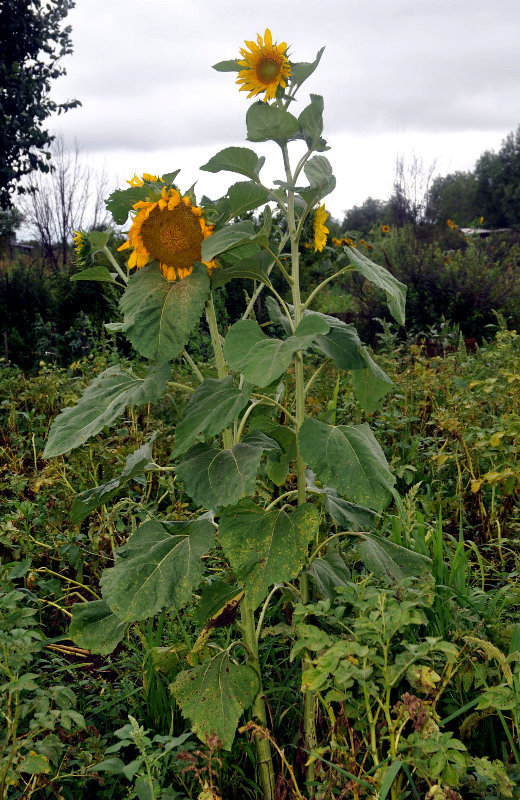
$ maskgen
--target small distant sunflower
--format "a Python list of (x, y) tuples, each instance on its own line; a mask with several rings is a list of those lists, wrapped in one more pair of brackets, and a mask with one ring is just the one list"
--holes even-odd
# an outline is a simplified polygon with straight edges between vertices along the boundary
[[(213, 226), (207, 224), (202, 215), (202, 208), (192, 205), (189, 196), (182, 196), (176, 189), (163, 186), (159, 198), (155, 201), (139, 201), (132, 206), (137, 211), (128, 235), (128, 239), (118, 250), (133, 249), (128, 262), (129, 268), (142, 268), (150, 261), (155, 260), (159, 262), (162, 274), (169, 282), (184, 278), (191, 273), (195, 262), (200, 261), (208, 267), (209, 272), (218, 266), (214, 259), (208, 262), (201, 259), (201, 243), (212, 234)], [(132, 180), (134, 186), (138, 186), (140, 179), (135, 176)], [(146, 180), (153, 178), (145, 173), (142, 177)]]
[(456, 223), (453, 220), (449, 219), (448, 218), (447, 223), (448, 227), (452, 230), (456, 229), (458, 227)]
[(327, 234), (329, 233), (329, 229), (325, 226), (325, 222), (329, 215), (326, 211), (324, 204), (320, 204), (315, 212), (313, 225), (314, 237), (314, 251), (322, 251), (326, 245), (327, 239)]
[(384, 224), (385, 225), (381, 225), (381, 232), (384, 234), (386, 234), (390, 232), (390, 228), (388, 225)]
[(266, 29), (263, 38), (257, 33), (257, 43), (245, 40), (248, 49), (240, 48), (243, 59), (237, 63), (244, 68), (238, 72), (238, 78), (236, 83), (241, 84), (240, 91), (249, 91), (248, 98), (265, 92), (264, 103), (275, 98), (278, 87), (286, 88), (286, 80), (291, 73), (291, 68), (286, 55), (287, 43), (273, 44), (270, 30)]

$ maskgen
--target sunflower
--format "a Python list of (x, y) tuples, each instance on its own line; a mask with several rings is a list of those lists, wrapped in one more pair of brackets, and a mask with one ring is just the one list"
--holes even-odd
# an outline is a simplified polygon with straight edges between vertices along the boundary
[(324, 204), (318, 206), (315, 212), (313, 225), (314, 237), (314, 252), (323, 250), (327, 241), (327, 234), (329, 233), (329, 229), (325, 226), (325, 222), (329, 215), (326, 211)]
[(386, 234), (390, 232), (390, 228), (388, 225), (384, 224), (385, 225), (381, 225), (381, 232), (384, 234)]
[[(170, 281), (182, 279), (191, 273), (195, 262), (200, 261), (208, 267), (208, 272), (217, 267), (215, 260), (203, 261), (201, 257), (201, 246), (203, 241), (211, 235), (214, 227), (207, 224), (202, 215), (202, 208), (192, 205), (189, 196), (183, 196), (174, 188), (163, 186), (158, 200), (138, 201), (132, 207), (137, 211), (128, 235), (128, 239), (118, 250), (133, 249), (128, 262), (129, 268), (142, 268), (151, 260), (158, 260), (163, 276)], [(138, 186), (140, 179), (135, 175), (131, 182)], [(146, 174), (142, 176), (146, 180), (153, 177)]]
[(92, 248), (88, 234), (83, 229), (78, 231), (73, 231), (73, 237), (72, 237), (74, 249), (76, 253), (76, 263), (78, 267), (86, 267), (90, 265), (92, 260)]
[(286, 80), (291, 73), (291, 68), (286, 55), (287, 46), (285, 42), (279, 44), (273, 44), (270, 30), (266, 29), (263, 39), (258, 33), (256, 43), (252, 41), (244, 41), (249, 49), (241, 48), (240, 52), (244, 60), (238, 61), (238, 64), (244, 68), (238, 72), (238, 78), (236, 83), (241, 84), (240, 91), (249, 91), (248, 98), (265, 92), (264, 102), (274, 99), (279, 86), (285, 88)]

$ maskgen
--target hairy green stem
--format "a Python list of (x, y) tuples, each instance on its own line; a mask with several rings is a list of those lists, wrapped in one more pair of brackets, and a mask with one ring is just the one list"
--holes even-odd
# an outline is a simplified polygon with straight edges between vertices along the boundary
[(125, 284), (128, 284), (128, 277), (123, 271), (119, 265), (117, 261), (107, 246), (103, 247), (103, 252), (106, 256), (118, 274), (123, 280)]
[[(250, 606), (246, 595), (241, 602), (241, 626), (244, 644), (247, 651), (247, 663), (257, 672), (259, 683), (259, 689), (252, 708), (254, 720), (263, 727), (267, 729), (267, 719), (262, 687), (261, 673), (255, 627), (254, 611)], [(255, 736), (256, 743), (260, 784), (263, 792), (263, 800), (274, 800), (274, 769), (272, 759), (270, 740)], [(219, 379), (225, 378), (230, 371), (224, 357), (220, 335), (218, 329), (212, 292), (206, 304), (206, 317), (210, 333)], [(231, 449), (233, 445), (233, 433), (231, 429), (226, 429), (223, 433), (223, 444), (226, 449)]]
[[(252, 709), (253, 720), (263, 728), (267, 729), (267, 719), (265, 703), (263, 695), (261, 668), (258, 653), (258, 645), (256, 636), (254, 612), (249, 603), (247, 595), (245, 595), (240, 606), (241, 612), (241, 624), (244, 644), (247, 651), (247, 663), (257, 674), (259, 688)], [(255, 735), (258, 763), (258, 775), (263, 794), (263, 800), (274, 800), (275, 794), (275, 788), (274, 769), (272, 759), (271, 746), (269, 740)]]
[[(296, 223), (294, 200), (294, 192), (289, 190), (287, 197), (287, 219), (291, 250), (291, 270), (292, 284), (291, 289), (294, 312), (294, 326), (296, 329), (303, 316), (304, 308), (301, 301), (299, 259), (299, 235)], [(298, 432), (304, 421), (305, 411), (305, 390), (303, 353), (300, 349), (295, 355), (294, 363), (295, 367), (296, 434), (298, 437)], [(317, 745), (317, 740), (315, 724), (315, 696), (313, 690), (305, 690), (304, 695), (304, 731), (305, 749), (310, 753), (315, 752)], [(306, 488), (305, 463), (301, 455), (297, 437), (297, 478), (298, 506), (306, 503)], [(308, 574), (301, 574), (300, 581), (301, 603), (306, 606), (310, 599), (309, 578)], [(310, 800), (314, 797), (315, 765), (313, 761), (308, 765), (306, 778), (308, 795)], [(293, 178), (291, 171), (287, 146), (283, 145), (282, 150), (287, 183), (292, 186)], [(304, 655), (302, 670), (308, 669), (308, 654)]]
[[(210, 332), (211, 339), (215, 357), (217, 371), (219, 379), (225, 378), (229, 372), (228, 366), (225, 360), (222, 347), (220, 336), (218, 329), (213, 298), (213, 293), (211, 292), (205, 308), (206, 312), (206, 318)], [(224, 449), (231, 449), (233, 445), (233, 435), (232, 430), (228, 428), (222, 433)]]

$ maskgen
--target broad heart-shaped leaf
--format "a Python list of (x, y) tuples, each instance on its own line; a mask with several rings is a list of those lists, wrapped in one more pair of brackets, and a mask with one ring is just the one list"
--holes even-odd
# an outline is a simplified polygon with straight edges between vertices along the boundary
[(267, 386), (282, 375), (287, 369), (295, 352), (310, 346), (316, 337), (328, 332), (328, 324), (322, 319), (316, 316), (307, 316), (301, 321), (294, 334), (285, 340), (281, 340), (267, 337), (257, 323), (250, 319), (237, 322), (229, 329), (224, 342), (224, 354), (231, 368), (242, 372), (247, 381), (261, 387)]
[(77, 602), (72, 608), (72, 618), (69, 628), (69, 635), (76, 645), (87, 649), (96, 654), (105, 655), (111, 653), (122, 639), (128, 627), (128, 623), (124, 622), (112, 612), (104, 600), (98, 600), (85, 603)]
[(225, 509), (220, 516), (219, 527), (219, 539), (233, 571), (244, 589), (254, 610), (266, 596), (272, 584), (287, 582), (298, 575), (306, 558), (308, 544), (317, 535), (319, 527), (319, 509), (310, 503), (305, 503), (289, 514), (280, 508), (266, 512), (249, 500), (244, 500), (237, 506)]
[(233, 60), (226, 60), (219, 62), (212, 66), (213, 69), (220, 72), (236, 72), (240, 71), (242, 67), (239, 64), (237, 60), (231, 59)]
[(43, 456), (49, 458), (63, 454), (82, 444), (111, 424), (124, 413), (127, 405), (141, 405), (158, 400), (171, 374), (171, 368), (165, 364), (159, 367), (151, 366), (143, 379), (117, 366), (110, 367), (102, 373), (86, 388), (77, 405), (73, 407), (65, 408), (52, 423)]
[(238, 721), (244, 710), (251, 706), (258, 691), (259, 685), (258, 676), (252, 668), (246, 665), (237, 665), (231, 660), (228, 651), (223, 651), (200, 665), (179, 674), (171, 688), (184, 716), (190, 719), (192, 729), (203, 742), (209, 736), (216, 734), (225, 750), (231, 749)]
[[(272, 262), (272, 258), (269, 253), (262, 251), (261, 252), (251, 256), (240, 259), (226, 267), (222, 267), (217, 270), (213, 270), (211, 276), (211, 282), (212, 288), (217, 288), (236, 278), (247, 278), (258, 281), (269, 287), (271, 286), (269, 275), (267, 270)], [(235, 254), (240, 248), (228, 252), (226, 256)]]
[(263, 452), (267, 449), (278, 448), (277, 444), (262, 433), (255, 436), (249, 436), (231, 448), (222, 450), (207, 444), (197, 444), (188, 451), (177, 469), (177, 474), (182, 480), (188, 493), (197, 504), (213, 510), (236, 503), (243, 496), (254, 492), (256, 478)]
[(228, 171), (241, 174), (254, 180), (258, 180), (259, 173), (265, 161), (265, 157), (258, 157), (254, 151), (248, 148), (240, 147), (227, 147), (214, 156), (204, 165), (199, 169), (215, 173), (222, 171)]
[(119, 550), (119, 556), (114, 567), (103, 572), (101, 579), (103, 598), (115, 614), (123, 621), (129, 622), (150, 617), (165, 607), (174, 606), (180, 609), (190, 600), (193, 589), (199, 584), (204, 568), (201, 558), (214, 546), (214, 527), (209, 519), (200, 518), (183, 527), (178, 534), (171, 534), (166, 527), (157, 521), (146, 521), (133, 533), (124, 547)]
[(379, 406), (380, 401), (394, 386), (393, 382), (372, 358), (368, 350), (363, 346), (362, 351), (367, 365), (365, 369), (359, 369), (352, 371), (352, 381), (355, 395), (362, 408), (366, 411), (371, 412), (376, 410)]
[(250, 426), (250, 430), (260, 430), (273, 439), (279, 444), (281, 450), (269, 453), (266, 464), (266, 471), (269, 478), (276, 484), (280, 486), (286, 481), (291, 461), (296, 460), (296, 437), (294, 431), (289, 427), (278, 424), (268, 417), (263, 415), (259, 415), (252, 420)]
[(143, 474), (147, 468), (153, 464), (151, 445), (156, 435), (150, 440), (144, 444), (126, 458), (125, 466), (120, 475), (103, 484), (84, 491), (75, 495), (70, 512), (70, 516), (73, 523), (78, 524), (95, 508), (102, 504), (106, 504), (119, 490), (123, 486), (136, 476)]
[(100, 282), (104, 282), (115, 283), (114, 274), (109, 271), (107, 267), (101, 265), (97, 265), (83, 270), (82, 271), (71, 276), (70, 280), (73, 282), (85, 280)]
[(308, 79), (316, 69), (322, 57), (325, 47), (322, 47), (318, 52), (316, 58), (313, 62), (301, 62), (291, 63), (291, 71), (290, 82), (296, 84), (298, 87), (302, 85), (304, 81)]
[(135, 349), (142, 355), (159, 363), (170, 361), (180, 353), (186, 344), (193, 329), (199, 321), (209, 294), (209, 278), (207, 269), (202, 263), (196, 263), (191, 274), (181, 280), (169, 281), (163, 277), (158, 264), (154, 263), (141, 269), (133, 276), (120, 300), (120, 307), (124, 317), (124, 333)]
[(378, 535), (369, 533), (363, 533), (357, 546), (358, 551), (362, 559), (369, 569), (377, 574), (389, 576), (396, 581), (401, 582), (406, 577), (418, 576), (427, 571), (431, 571), (431, 559), (421, 554), (414, 552)]
[(369, 259), (364, 255), (350, 247), (344, 247), (345, 251), (359, 272), (369, 281), (385, 291), (388, 307), (396, 321), (404, 326), (405, 318), (405, 304), (407, 287), (396, 279), (387, 269), (376, 264)]
[(197, 388), (190, 398), (184, 410), (183, 418), (176, 428), (175, 435), (175, 447), (172, 455), (176, 456), (184, 452), (193, 444), (201, 433), (212, 436), (219, 433), (235, 420), (239, 414), (247, 404), (251, 395), (251, 386), (245, 383), (241, 390), (234, 387), (232, 376), (221, 379), (205, 379)]
[(290, 112), (276, 106), (259, 101), (251, 105), (246, 113), (247, 136), (248, 140), (254, 142), (262, 142), (273, 140), (280, 144), (285, 143), (299, 132), (299, 122)]
[(250, 221), (243, 221), (225, 227), (215, 232), (202, 243), (202, 257), (205, 261), (209, 261), (215, 256), (233, 249), (245, 243), (249, 243), (255, 235), (254, 223)]
[[(374, 411), (378, 406), (380, 400), (394, 385), (392, 381), (374, 361), (366, 347), (361, 342), (354, 326), (343, 322), (334, 317), (317, 312), (307, 310), (304, 316), (318, 316), (326, 321), (329, 326), (329, 332), (325, 335), (316, 337), (313, 346), (321, 352), (331, 358), (340, 369), (351, 370), (354, 392), (362, 408), (367, 411)], [(266, 302), (271, 320), (276, 323), (281, 324), (285, 331), (289, 332), (289, 321), (274, 298), (268, 297)]]
[(316, 155), (307, 162), (304, 167), (304, 171), (310, 185), (308, 189), (300, 190), (300, 195), (309, 206), (331, 193), (334, 189), (336, 185), (336, 178), (334, 177), (330, 163), (326, 157), (320, 155)]
[(116, 224), (121, 225), (125, 223), (134, 204), (139, 201), (144, 201), (150, 193), (149, 185), (145, 182), (142, 187), (133, 187), (123, 190), (115, 190), (109, 197), (105, 204), (108, 210), (111, 214)]
[(248, 211), (257, 209), (258, 207), (267, 203), (268, 197), (268, 192), (266, 188), (257, 184), (253, 181), (241, 181), (232, 185), (228, 190), (229, 205), (228, 210), (228, 218), (232, 218), (240, 215)]
[(192, 619), (197, 626), (204, 626), (211, 619), (230, 601), (237, 597), (240, 591), (236, 582), (229, 583), (217, 578), (203, 588), (200, 599)]
[(351, 426), (332, 426), (312, 418), (306, 418), (298, 434), (300, 449), (303, 458), (322, 482), (332, 486), (354, 503), (358, 503), (380, 512), (387, 504), (390, 499), (395, 479), (390, 472), (384, 453), (366, 424)]
[(323, 97), (319, 95), (311, 94), (311, 102), (301, 113), (298, 119), (303, 131), (306, 143), (311, 148), (318, 142), (323, 131), (323, 114), (324, 106)]
[(326, 510), (330, 516), (338, 526), (345, 530), (360, 531), (366, 531), (372, 529), (375, 525), (379, 514), (368, 508), (348, 501), (341, 497), (335, 489), (329, 486), (325, 486), (318, 488), (315, 483), (315, 474), (307, 469), (306, 478), (307, 485), (314, 492), (321, 493), (324, 497), (324, 505)]
[(337, 551), (332, 551), (321, 557), (315, 558), (309, 567), (306, 571), (315, 580), (319, 593), (326, 599), (333, 599), (336, 594), (336, 588), (345, 585), (350, 580), (351, 576), (350, 571), (347, 567), (345, 562), (341, 556)]

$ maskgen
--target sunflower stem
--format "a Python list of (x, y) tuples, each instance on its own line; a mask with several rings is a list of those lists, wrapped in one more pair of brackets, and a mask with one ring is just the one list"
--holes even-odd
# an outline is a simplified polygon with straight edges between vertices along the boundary
[[(224, 357), (220, 336), (217, 323), (213, 296), (213, 292), (210, 292), (209, 298), (206, 304), (205, 311), (215, 357), (217, 371), (219, 379), (225, 378), (229, 373), (229, 369)], [(233, 445), (233, 434), (232, 429), (228, 428), (222, 432), (224, 449), (231, 449)]]
[[(240, 609), (243, 640), (247, 653), (247, 663), (257, 673), (259, 689), (252, 708), (253, 720), (263, 728), (267, 729), (267, 717), (262, 685), (261, 668), (258, 651), (258, 643), (256, 635), (254, 612), (250, 605), (246, 593), (241, 603)], [(272, 759), (271, 745), (268, 738), (264, 738), (256, 734), (255, 739), (258, 763), (258, 775), (263, 794), (263, 800), (274, 800), (275, 790), (274, 769)]]
[[(296, 223), (294, 201), (294, 192), (288, 190), (287, 209), (287, 218), (291, 249), (292, 283), (291, 289), (294, 312), (294, 325), (296, 329), (303, 316), (304, 308), (301, 299), (300, 285), (299, 244), (300, 229)], [(298, 506), (306, 503), (306, 488), (305, 463), (301, 455), (298, 440), (298, 432), (304, 421), (305, 411), (305, 387), (303, 363), (303, 353), (300, 349), (295, 355), (296, 438), (297, 456), (297, 488)], [(305, 748), (307, 752), (315, 752), (317, 741), (315, 725), (315, 696), (313, 691), (307, 689), (304, 693), (304, 732)], [(306, 605), (310, 598), (309, 576), (303, 573), (299, 579), (302, 605)], [(314, 763), (310, 763), (307, 768), (306, 782), (308, 795), (311, 800), (314, 796), (315, 767)], [(291, 171), (288, 150), (285, 144), (282, 148), (287, 183), (292, 186), (293, 178)], [(303, 657), (302, 670), (308, 669), (309, 664), (309, 656), (306, 652)]]
[(104, 253), (118, 274), (123, 280), (125, 284), (128, 284), (128, 280), (129, 280), (128, 276), (123, 271), (115, 258), (111, 252), (106, 245), (102, 248)]

